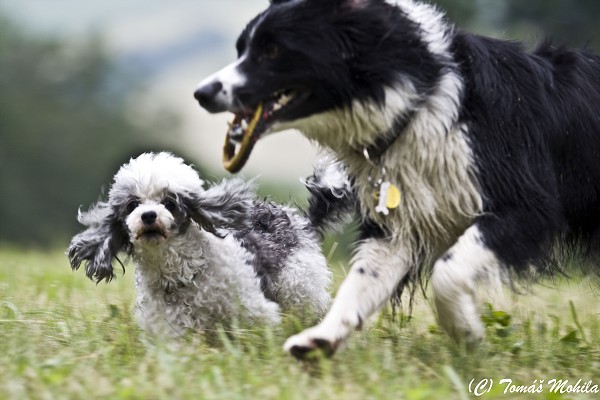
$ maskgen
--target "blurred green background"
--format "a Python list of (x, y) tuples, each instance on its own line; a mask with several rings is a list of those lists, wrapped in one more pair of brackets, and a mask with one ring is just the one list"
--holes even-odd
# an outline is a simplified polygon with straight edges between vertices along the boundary
[[(221, 142), (228, 116), (211, 116), (199, 109), (191, 97), (196, 85), (204, 76), (234, 59), (234, 40), (246, 21), (268, 4), (266, 0), (205, 0), (170, 2), (145, 0), (91, 2), (75, 0), (0, 0), (0, 246), (37, 247), (66, 246), (71, 235), (79, 229), (75, 217), (79, 206), (87, 207), (98, 198), (121, 163), (147, 150), (171, 150), (198, 166), (205, 177), (216, 179), (225, 175), (219, 165)], [(591, 0), (441, 0), (437, 2), (461, 28), (502, 38), (524, 40), (532, 46), (549, 35), (557, 42), (599, 49), (600, 42), (600, 1)], [(317, 150), (295, 132), (261, 142), (245, 174), (246, 178), (260, 175), (261, 192), (276, 200), (303, 204), (305, 195), (297, 177), (308, 174)]]

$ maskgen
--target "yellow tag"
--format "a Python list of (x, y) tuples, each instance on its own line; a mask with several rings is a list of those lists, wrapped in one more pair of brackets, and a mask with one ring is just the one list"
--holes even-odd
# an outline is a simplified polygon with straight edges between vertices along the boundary
[(401, 194), (399, 190), (395, 185), (391, 184), (390, 185), (387, 191), (386, 202), (386, 207), (389, 209), (395, 209), (400, 205), (401, 199)]

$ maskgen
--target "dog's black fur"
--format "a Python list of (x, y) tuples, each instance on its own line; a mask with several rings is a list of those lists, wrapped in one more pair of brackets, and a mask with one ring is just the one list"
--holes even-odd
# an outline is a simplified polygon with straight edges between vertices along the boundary
[[(600, 219), (600, 59), (597, 55), (581, 50), (573, 50), (544, 43), (531, 54), (526, 53), (521, 44), (499, 41), (458, 32), (452, 49), (461, 63), (461, 73), (465, 78), (465, 95), (460, 119), (469, 124), (469, 131), (487, 216), (481, 217), (481, 224), (487, 243), (505, 263), (522, 271), (528, 263), (547, 260), (550, 249), (557, 239), (576, 239), (587, 250), (597, 253)], [(502, 231), (498, 232), (497, 220), (501, 221)]]

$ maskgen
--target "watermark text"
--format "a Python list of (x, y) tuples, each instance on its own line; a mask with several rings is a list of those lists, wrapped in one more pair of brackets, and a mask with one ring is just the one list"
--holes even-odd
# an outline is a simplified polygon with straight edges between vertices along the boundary
[[(477, 397), (483, 396), (498, 387), (502, 390), (502, 393), (507, 395), (518, 394), (539, 394), (546, 393), (569, 394), (600, 394), (600, 389), (599, 384), (595, 383), (591, 380), (582, 379), (574, 380), (551, 378), (553, 379), (537, 379), (529, 383), (518, 383), (509, 378), (505, 378), (496, 380), (489, 378), (473, 379), (469, 382), (468, 388), (469, 393)], [(497, 393), (497, 389), (493, 392)]]

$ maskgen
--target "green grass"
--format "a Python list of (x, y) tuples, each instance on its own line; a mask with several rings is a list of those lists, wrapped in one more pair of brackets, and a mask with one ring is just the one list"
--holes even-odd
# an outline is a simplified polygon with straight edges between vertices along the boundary
[[(64, 254), (29, 252), (0, 249), (0, 399), (188, 399), (467, 399), (469, 382), (489, 378), (495, 380), (494, 389), (481, 398), (538, 399), (598, 399), (598, 394), (574, 395), (549, 393), (546, 387), (541, 395), (504, 394), (498, 379), (509, 378), (519, 385), (529, 385), (540, 379), (568, 379), (573, 383), (579, 379), (600, 385), (600, 297), (592, 293), (593, 284), (586, 280), (559, 284), (560, 290), (549, 287), (535, 287), (536, 296), (519, 296), (505, 308), (486, 308), (487, 339), (479, 351), (469, 356), (455, 346), (436, 326), (429, 300), (418, 297), (411, 321), (393, 320), (389, 312), (385, 312), (350, 340), (346, 348), (331, 360), (318, 359), (308, 363), (299, 363), (280, 350), (285, 338), (300, 329), (302, 323), (290, 317), (277, 329), (238, 330), (209, 336), (194, 335), (178, 343), (154, 343), (143, 335), (132, 316), (134, 293), (131, 268), (110, 285), (91, 283), (81, 271), (72, 274)], [(337, 284), (343, 279), (343, 268), (335, 268)]]

